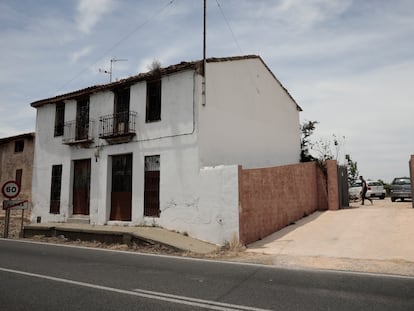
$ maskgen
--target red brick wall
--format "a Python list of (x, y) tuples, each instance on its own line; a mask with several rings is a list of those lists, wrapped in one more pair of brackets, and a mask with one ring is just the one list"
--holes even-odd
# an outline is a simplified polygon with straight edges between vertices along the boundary
[(411, 185), (412, 187), (412, 197), (413, 195), (412, 202), (412, 206), (414, 209), (414, 155), (411, 155), (410, 162), (409, 160), (410, 168)]
[[(338, 185), (334, 175), (329, 178), (329, 174), (337, 174), (336, 161), (329, 161), (326, 167), (329, 183), (327, 183), (326, 175), (316, 162), (303, 163), (277, 167), (257, 169), (243, 169), (239, 166), (239, 225), (240, 243), (247, 244), (256, 241), (318, 210), (335, 209), (335, 200), (337, 200), (336, 205), (339, 206), (338, 199)], [(330, 199), (328, 201), (328, 191)]]

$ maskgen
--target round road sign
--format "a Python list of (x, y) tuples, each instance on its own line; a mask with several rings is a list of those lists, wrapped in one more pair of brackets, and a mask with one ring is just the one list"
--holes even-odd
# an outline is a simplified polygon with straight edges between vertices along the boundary
[(6, 198), (11, 199), (17, 197), (20, 192), (20, 188), (19, 184), (15, 181), (8, 181), (4, 183), (2, 187), (2, 193)]

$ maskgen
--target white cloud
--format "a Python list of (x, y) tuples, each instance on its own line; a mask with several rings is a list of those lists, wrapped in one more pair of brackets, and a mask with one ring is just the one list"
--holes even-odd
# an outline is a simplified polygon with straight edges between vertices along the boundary
[(83, 48), (70, 54), (69, 57), (71, 63), (75, 63), (81, 58), (91, 53), (92, 49), (92, 47), (91, 46), (87, 46)]
[(82, 32), (86, 34), (90, 32), (92, 28), (96, 25), (105, 14), (112, 10), (114, 4), (114, 0), (79, 0), (77, 7), (78, 15), (76, 19), (78, 29)]
[(351, 4), (351, 0), (282, 0), (276, 8), (278, 18), (284, 21), (284, 23), (289, 24), (297, 29), (306, 29), (326, 20), (334, 18), (348, 9)]

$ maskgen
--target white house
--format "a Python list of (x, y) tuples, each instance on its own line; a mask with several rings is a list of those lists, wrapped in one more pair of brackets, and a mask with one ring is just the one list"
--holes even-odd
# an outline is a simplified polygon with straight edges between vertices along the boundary
[(299, 114), (300, 108), (259, 56), (247, 56), (207, 59), (204, 78), (202, 61), (186, 62), (155, 70), (112, 83), (95, 86), (31, 103), (37, 110), (33, 183), (33, 221), (48, 222), (84, 221), (92, 224), (123, 225), (158, 225), (168, 229), (186, 232), (191, 236), (218, 244), (237, 238), (239, 233), (238, 186), (238, 166), (253, 168), (298, 163), (300, 156), (300, 135)]

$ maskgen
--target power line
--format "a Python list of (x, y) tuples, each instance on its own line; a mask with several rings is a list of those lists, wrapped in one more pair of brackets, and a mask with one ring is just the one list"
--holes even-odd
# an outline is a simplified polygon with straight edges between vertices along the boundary
[(106, 56), (113, 50), (130, 37), (136, 32), (142, 28), (147, 24), (154, 18), (162, 13), (165, 9), (173, 4), (175, 0), (170, 0), (169, 2), (151, 15), (143, 22), (137, 26), (117, 41), (109, 48), (93, 63), (83, 69), (77, 74), (72, 78), (61, 86), (56, 92), (58, 92), (64, 88), (84, 73), (93, 66), (97, 64), (100, 60)]
[(243, 54), (243, 52), (233, 31), (228, 20), (225, 15), (218, 0), (216, 0), (217, 5), (226, 23), (229, 30), (230, 31), (233, 38), (238, 48), (242, 56)]

